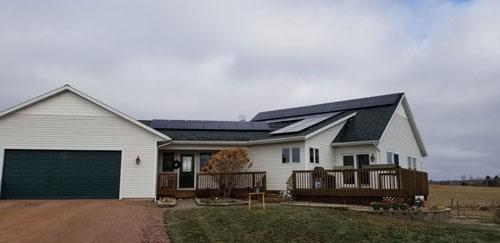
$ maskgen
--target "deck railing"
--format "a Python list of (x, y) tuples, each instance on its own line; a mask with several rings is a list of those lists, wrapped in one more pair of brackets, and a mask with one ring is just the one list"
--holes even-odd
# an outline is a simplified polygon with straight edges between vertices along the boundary
[(220, 192), (219, 187), (223, 187), (230, 183), (235, 183), (233, 188), (235, 194), (239, 193), (244, 192), (254, 191), (257, 187), (259, 191), (266, 191), (266, 172), (242, 172), (238, 173), (227, 173), (223, 174), (207, 173), (198, 173), (196, 183), (196, 194), (200, 196), (214, 195), (219, 192)]
[(158, 174), (157, 189), (157, 195), (160, 196), (174, 196), (177, 190), (177, 173), (173, 172), (162, 172)]
[(318, 198), (325, 197), (339, 197), (343, 198), (362, 197), (372, 198), (383, 197), (391, 197), (395, 198), (402, 197), (413, 197), (418, 195), (427, 196), (428, 190), (427, 173), (419, 171), (400, 168), (398, 167), (381, 167), (377, 168), (368, 168), (358, 169), (346, 168), (330, 170), (299, 170), (293, 171), (290, 182), (290, 186), (292, 193), (295, 197), (314, 197)]

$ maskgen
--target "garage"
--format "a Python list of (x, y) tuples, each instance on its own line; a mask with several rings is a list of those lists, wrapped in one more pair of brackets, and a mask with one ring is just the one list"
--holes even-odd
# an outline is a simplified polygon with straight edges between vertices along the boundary
[(7, 199), (107, 199), (119, 197), (120, 179), (121, 155), (121, 151), (88, 151), (66, 150), (5, 150), (4, 157), (3, 179), (2, 184), (1, 197)]

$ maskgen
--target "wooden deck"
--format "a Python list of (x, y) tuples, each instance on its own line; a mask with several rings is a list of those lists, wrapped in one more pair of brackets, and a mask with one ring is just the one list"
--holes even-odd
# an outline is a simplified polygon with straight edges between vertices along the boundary
[(427, 173), (423, 172), (395, 167), (386, 167), (384, 168), (355, 169), (319, 170), (315, 171), (311, 170), (301, 170), (293, 171), (290, 182), (292, 194), (295, 198), (300, 200), (321, 201), (344, 203), (367, 204), (373, 201), (379, 201), (384, 199), (399, 200), (411, 200), (416, 196), (422, 196), (427, 197), (428, 193), (428, 186)]

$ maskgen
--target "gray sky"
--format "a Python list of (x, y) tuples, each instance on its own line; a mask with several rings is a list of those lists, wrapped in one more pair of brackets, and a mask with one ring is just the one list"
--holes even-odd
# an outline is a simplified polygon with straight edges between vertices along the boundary
[(500, 14), (500, 1), (233, 1), (25, 1), (0, 0), (0, 110), (67, 83), (136, 118), (200, 119), (236, 120), (240, 113), (250, 119), (259, 111), (334, 101), (344, 99), (398, 92), (406, 92), (429, 153), (424, 165), (433, 179), (459, 178), (461, 174), (484, 175), (500, 174), (500, 128)]

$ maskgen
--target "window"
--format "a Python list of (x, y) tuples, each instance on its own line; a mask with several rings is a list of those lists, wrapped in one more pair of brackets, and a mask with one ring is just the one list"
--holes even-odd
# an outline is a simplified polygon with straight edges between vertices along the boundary
[(310, 163), (314, 163), (314, 150), (315, 149), (311, 148), (310, 147), (309, 152)]
[(290, 149), (288, 148), (283, 148), (282, 151), (282, 163), (289, 163), (290, 161)]
[(399, 155), (398, 154), (394, 154), (394, 164), (399, 165)]
[(319, 163), (319, 149), (315, 149), (315, 163)]
[(344, 166), (354, 166), (354, 156), (352, 155), (346, 155), (344, 156), (343, 157), (343, 162)]
[(199, 167), (200, 165), (200, 172), (202, 169), (207, 163), (211, 156), (211, 153), (200, 153), (200, 162)]
[(192, 171), (192, 167), (193, 157), (189, 156), (185, 156), (183, 157), (182, 158), (182, 171), (180, 172), (190, 172)]
[(174, 158), (174, 153), (163, 153), (162, 170), (164, 172), (174, 171), (173, 163), (175, 159)]
[(389, 152), (387, 152), (387, 163), (390, 164), (394, 164), (399, 165), (399, 155), (395, 153)]
[(417, 170), (417, 165), (416, 158), (413, 158), (413, 169), (416, 170)]
[(412, 169), (412, 164), (413, 160), (412, 157), (407, 157), (408, 169)]
[[(346, 184), (354, 184), (355, 182), (355, 176), (354, 171), (350, 170), (345, 170), (347, 171), (343, 171), (343, 183)], [(354, 166), (354, 156), (352, 155), (346, 155), (344, 156), (343, 157), (343, 162), (344, 166)]]
[(300, 148), (292, 148), (292, 162), (296, 163), (300, 163)]

